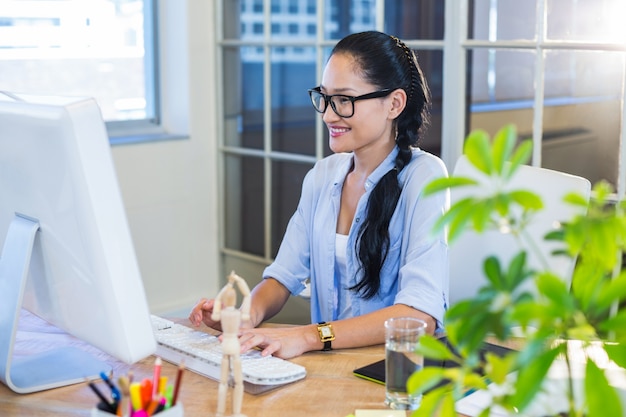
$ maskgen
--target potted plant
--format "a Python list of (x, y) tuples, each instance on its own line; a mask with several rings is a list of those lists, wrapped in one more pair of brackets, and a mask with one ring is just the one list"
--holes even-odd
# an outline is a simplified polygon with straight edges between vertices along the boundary
[[(427, 357), (457, 362), (459, 366), (452, 368), (423, 368), (412, 375), (408, 383), (409, 392), (425, 392), (420, 407), (411, 416), (456, 416), (455, 403), (470, 390), (488, 390), (488, 402), (480, 416), (489, 416), (492, 410), (523, 416), (537, 415), (533, 408), (545, 391), (550, 369), (559, 364), (565, 369), (564, 390), (567, 403), (566, 408), (553, 414), (563, 416), (623, 416), (625, 412), (617, 389), (613, 387), (597, 354), (589, 356), (582, 366), (573, 357), (572, 343), (578, 343), (578, 350), (588, 354), (592, 348), (621, 368), (626, 367), (626, 309), (619, 308), (626, 297), (626, 274), (622, 270), (622, 253), (626, 244), (626, 216), (623, 202), (609, 202), (613, 189), (607, 182), (594, 185), (590, 203), (580, 195), (566, 195), (566, 201), (580, 208), (579, 213), (555, 231), (547, 231), (546, 238), (558, 241), (562, 247), (559, 254), (577, 259), (569, 287), (564, 279), (548, 270), (530, 270), (524, 249), (505, 266), (496, 256), (483, 260), (487, 284), (476, 294), (451, 306), (446, 315), (446, 331), (452, 350), (432, 336), (422, 337), (420, 351)], [(508, 191), (503, 187), (521, 165), (527, 163), (531, 154), (532, 143), (527, 140), (519, 143), (515, 126), (507, 125), (492, 138), (480, 129), (469, 134), (463, 151), (470, 162), (492, 180), (487, 184), (481, 184), (489, 193), (457, 201), (440, 219), (435, 228), (448, 228), (449, 245), (469, 227), (480, 232), (491, 229), (501, 229), (504, 221), (507, 232), (522, 236), (529, 219), (542, 208), (542, 201), (529, 184), (528, 189)], [(427, 185), (426, 195), (476, 183), (474, 179), (450, 176)], [(503, 343), (514, 338), (517, 349), (503, 356), (480, 353), (485, 340)], [(536, 291), (526, 291), (524, 286), (531, 279)]]

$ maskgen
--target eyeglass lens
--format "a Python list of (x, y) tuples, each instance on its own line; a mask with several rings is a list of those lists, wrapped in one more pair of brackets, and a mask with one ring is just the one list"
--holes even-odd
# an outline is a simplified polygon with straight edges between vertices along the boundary
[(354, 111), (354, 106), (353, 102), (349, 97), (340, 95), (326, 96), (317, 91), (311, 91), (311, 99), (314, 107), (318, 112), (322, 113), (326, 110), (327, 102), (326, 100), (329, 99), (332, 109), (341, 117), (349, 117), (353, 115)]

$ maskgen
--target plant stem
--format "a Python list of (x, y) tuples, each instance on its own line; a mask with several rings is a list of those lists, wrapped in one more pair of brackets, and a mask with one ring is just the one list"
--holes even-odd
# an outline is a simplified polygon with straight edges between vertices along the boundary
[(573, 417), (577, 416), (578, 414), (576, 411), (574, 395), (574, 387), (573, 374), (569, 351), (569, 345), (567, 340), (565, 341), (566, 345), (565, 358), (567, 369), (567, 373), (568, 377), (567, 382), (568, 387), (567, 388), (567, 395), (569, 407), (569, 415)]

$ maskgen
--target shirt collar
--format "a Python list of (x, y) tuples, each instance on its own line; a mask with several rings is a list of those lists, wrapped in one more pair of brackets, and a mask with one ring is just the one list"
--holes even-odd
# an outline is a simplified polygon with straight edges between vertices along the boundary
[[(368, 177), (365, 184), (366, 190), (371, 190), (385, 174), (395, 167), (395, 160), (399, 151), (398, 147), (394, 145), (394, 147), (384, 160), (379, 165)], [(335, 186), (341, 186), (353, 163), (353, 154), (351, 154), (350, 158), (346, 158), (341, 166), (337, 171), (334, 183)]]
[(365, 185), (366, 191), (372, 189), (385, 174), (395, 167), (395, 163), (396, 157), (399, 151), (398, 147), (394, 145), (394, 147), (384, 160), (379, 165), (369, 176), (366, 181)]

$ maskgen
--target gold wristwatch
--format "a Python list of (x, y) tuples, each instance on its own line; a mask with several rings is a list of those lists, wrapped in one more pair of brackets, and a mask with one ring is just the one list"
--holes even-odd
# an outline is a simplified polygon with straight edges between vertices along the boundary
[(331, 341), (335, 339), (335, 337), (331, 323), (321, 322), (317, 324), (317, 329), (320, 337), (320, 341), (324, 344), (323, 351), (328, 351), (332, 349), (331, 345)]

